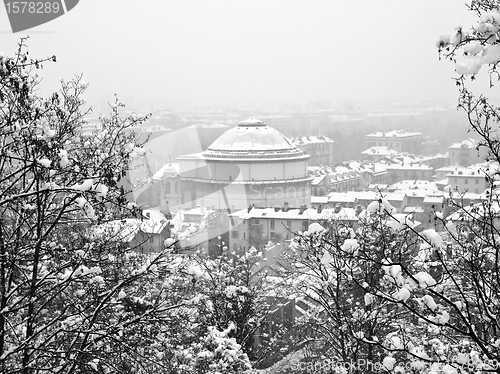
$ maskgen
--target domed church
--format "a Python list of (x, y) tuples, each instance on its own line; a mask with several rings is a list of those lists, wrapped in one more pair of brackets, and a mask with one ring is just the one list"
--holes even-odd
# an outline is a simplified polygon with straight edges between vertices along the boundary
[(232, 211), (246, 208), (252, 204), (257, 207), (298, 207), (305, 205), (310, 206), (312, 177), (307, 174), (308, 155), (295, 146), (287, 137), (258, 119), (251, 118), (228, 130), (217, 139), (203, 152), (178, 157), (182, 202), (185, 208), (200, 206), (216, 209), (227, 209)]

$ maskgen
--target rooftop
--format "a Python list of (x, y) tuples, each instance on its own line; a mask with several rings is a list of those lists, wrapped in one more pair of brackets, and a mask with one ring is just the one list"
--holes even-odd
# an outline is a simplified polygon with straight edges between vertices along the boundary
[(411, 137), (422, 136), (422, 133), (418, 132), (403, 130), (392, 130), (386, 132), (380, 131), (370, 134), (366, 135), (367, 138), (379, 138), (383, 137), (384, 138), (395, 137), (402, 138)]
[(253, 208), (249, 211), (246, 209), (230, 214), (230, 216), (242, 219), (262, 218), (269, 219), (284, 219), (288, 220), (295, 219), (324, 220), (350, 220), (352, 221), (357, 220), (357, 217), (355, 209), (349, 208), (341, 208), (340, 211), (333, 208), (328, 208), (322, 209), (319, 213), (318, 209), (313, 208), (299, 209), (289, 209), (287, 210), (271, 208)]
[(264, 156), (268, 155), (273, 157), (304, 156), (303, 152), (293, 144), (291, 140), (272, 127), (267, 126), (264, 122), (254, 118), (250, 118), (229, 129), (211, 144), (205, 152), (203, 152), (203, 156), (209, 158), (222, 158), (235, 157), (239, 158), (259, 155)]
[(455, 149), (468, 148), (468, 149), (475, 148), (477, 147), (478, 143), (475, 139), (469, 138), (461, 142), (452, 144), (449, 148)]

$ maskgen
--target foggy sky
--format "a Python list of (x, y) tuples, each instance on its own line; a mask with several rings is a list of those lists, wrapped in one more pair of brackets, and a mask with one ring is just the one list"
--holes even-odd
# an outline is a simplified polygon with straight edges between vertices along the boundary
[(82, 0), (71, 12), (47, 24), (16, 34), (11, 34), (5, 10), (0, 10), (0, 51), (12, 55), (20, 36), (30, 35), (29, 47), (31, 57), (43, 57), (55, 54), (58, 60), (57, 64), (47, 64), (42, 74), (44, 78), (43, 92), (56, 90), (60, 79), (69, 79), (80, 73), (90, 85), (85, 98), (100, 113), (103, 104), (117, 93), (128, 106), (145, 110), (170, 108), (174, 110), (193, 107), (260, 106), (266, 107), (292, 103), (302, 104), (312, 100), (326, 100), (336, 103), (355, 100), (359, 102), (428, 100), (453, 103), (457, 95), (453, 82), (453, 64), (439, 60), (435, 44), (440, 34), (451, 33), (457, 23), (469, 27), (475, 18), (461, 0), (233, 0)]

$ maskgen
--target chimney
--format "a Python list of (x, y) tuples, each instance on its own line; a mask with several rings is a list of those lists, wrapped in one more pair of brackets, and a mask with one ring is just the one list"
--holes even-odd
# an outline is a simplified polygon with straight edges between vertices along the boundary
[(300, 215), (304, 214), (303, 213), (307, 208), (305, 204), (304, 204), (300, 207), (299, 214)]
[(334, 212), (337, 213), (339, 213), (341, 211), (342, 207), (341, 208), (340, 204), (337, 204), (335, 207), (335, 208)]
[(317, 209), (317, 212), (318, 214), (321, 213), (323, 208), (323, 204), (321, 203), (320, 203)]
[(283, 212), (287, 212), (289, 209), (289, 203), (287, 202), (284, 203)]
[(254, 206), (253, 202), (252, 204), (250, 204), (247, 210), (247, 213), (250, 213), (251, 209), (252, 210)]

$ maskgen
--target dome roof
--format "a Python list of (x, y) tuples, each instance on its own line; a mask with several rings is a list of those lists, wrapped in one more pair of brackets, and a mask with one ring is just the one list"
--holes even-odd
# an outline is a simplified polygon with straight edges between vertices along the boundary
[(302, 154), (302, 151), (292, 144), (291, 140), (272, 127), (268, 127), (265, 123), (255, 118), (251, 118), (242, 122), (237, 126), (230, 129), (223, 134), (209, 146), (207, 151), (203, 152), (204, 156), (209, 156), (219, 154), (230, 156), (246, 155), (251, 154), (257, 155), (261, 154), (288, 154), (296, 156)]

